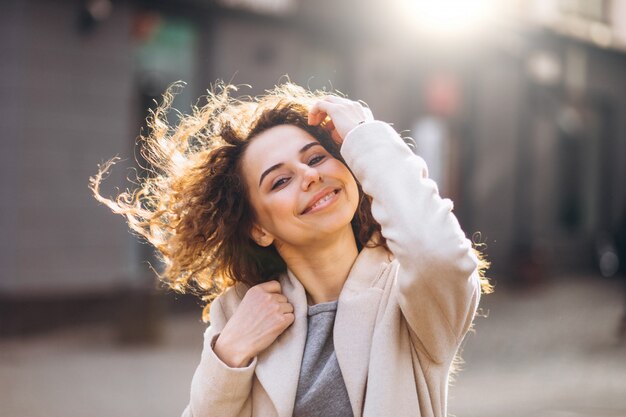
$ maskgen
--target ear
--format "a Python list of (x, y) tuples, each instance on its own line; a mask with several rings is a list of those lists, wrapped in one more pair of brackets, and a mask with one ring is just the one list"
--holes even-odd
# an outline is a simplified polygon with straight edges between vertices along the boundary
[(270, 246), (274, 242), (274, 237), (265, 229), (257, 224), (254, 224), (252, 228), (250, 233), (252, 238), (259, 246), (266, 247)]

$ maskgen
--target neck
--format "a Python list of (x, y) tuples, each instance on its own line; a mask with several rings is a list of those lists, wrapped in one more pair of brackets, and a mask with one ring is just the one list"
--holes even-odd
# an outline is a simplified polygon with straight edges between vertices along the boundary
[(277, 249), (289, 268), (302, 284), (313, 304), (337, 300), (352, 266), (358, 254), (358, 250), (355, 237), (349, 224), (347, 228), (331, 238), (314, 242), (306, 247), (289, 247), (283, 244)]

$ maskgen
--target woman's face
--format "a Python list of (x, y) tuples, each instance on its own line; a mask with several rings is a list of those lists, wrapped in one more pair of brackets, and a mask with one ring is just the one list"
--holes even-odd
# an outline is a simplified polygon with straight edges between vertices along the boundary
[(347, 228), (351, 231), (350, 223), (357, 209), (359, 198), (357, 184), (351, 173), (343, 163), (333, 157), (315, 138), (305, 131), (293, 125), (280, 125), (269, 129), (252, 138), (242, 160), (242, 169), (249, 193), (250, 202), (255, 212), (256, 225), (252, 232), (254, 240), (264, 247), (276, 242), (277, 249), (284, 245), (304, 247), (324, 240), (338, 233), (345, 233)]

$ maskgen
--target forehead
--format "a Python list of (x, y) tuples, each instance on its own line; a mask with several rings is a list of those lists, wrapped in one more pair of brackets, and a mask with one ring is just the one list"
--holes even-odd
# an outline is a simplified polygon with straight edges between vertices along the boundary
[(252, 138), (251, 142), (247, 148), (243, 157), (243, 163), (244, 171), (253, 174), (260, 174), (264, 170), (278, 163), (285, 162), (289, 159), (299, 156), (299, 151), (303, 146), (312, 141), (317, 141), (314, 137), (304, 130), (292, 125), (279, 125), (269, 129)]

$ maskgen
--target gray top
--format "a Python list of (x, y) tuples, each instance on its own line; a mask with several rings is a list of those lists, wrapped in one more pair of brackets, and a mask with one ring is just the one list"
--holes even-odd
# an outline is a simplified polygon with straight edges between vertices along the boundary
[(335, 353), (333, 341), (333, 330), (338, 301), (334, 301), (308, 306), (308, 325), (307, 338), (302, 361), (293, 414), (294, 417), (352, 417), (353, 415), (348, 395)]

